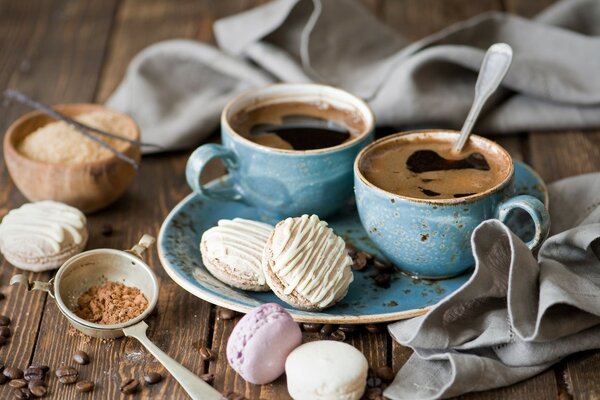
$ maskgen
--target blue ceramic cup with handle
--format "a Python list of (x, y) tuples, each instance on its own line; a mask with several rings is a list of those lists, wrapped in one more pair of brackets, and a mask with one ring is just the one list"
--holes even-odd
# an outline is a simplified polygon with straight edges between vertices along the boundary
[[(531, 195), (515, 195), (514, 180), (514, 166), (511, 156), (499, 145), (478, 135), (471, 135), (472, 145), (480, 149), (486, 158), (492, 157), (500, 167), (492, 185), (479, 192), (447, 198), (435, 198), (439, 193), (435, 192), (426, 196), (406, 195), (412, 191), (398, 187), (393, 191), (389, 185), (385, 190), (380, 187), (392, 180), (379, 181), (379, 186), (372, 183), (389, 172), (374, 166), (373, 160), (385, 151), (394, 151), (394, 171), (406, 167), (408, 159), (397, 156), (403, 149), (414, 149), (415, 144), (424, 148), (431, 142), (447, 142), (450, 147), (460, 132), (444, 130), (428, 130), (395, 134), (376, 141), (362, 150), (355, 162), (354, 171), (356, 203), (361, 221), (369, 237), (388, 259), (401, 269), (414, 276), (425, 278), (441, 279), (461, 274), (475, 264), (471, 249), (471, 234), (480, 223), (488, 219), (496, 218), (504, 222), (513, 211), (528, 213), (535, 226), (535, 235), (526, 243), (532, 250), (538, 247), (549, 232), (549, 214), (541, 201)], [(405, 179), (397, 182), (416, 182), (430, 182), (434, 179), (424, 179), (422, 175), (411, 171)], [(460, 173), (475, 175), (467, 168)], [(423, 183), (419, 190), (425, 189), (428, 183)]]
[[(267, 220), (306, 214), (316, 214), (322, 218), (331, 214), (346, 204), (353, 194), (353, 163), (360, 150), (374, 140), (374, 116), (367, 104), (358, 98), (340, 89), (316, 84), (275, 84), (245, 92), (229, 102), (222, 112), (221, 121), (221, 134), (222, 144), (204, 144), (194, 151), (187, 162), (186, 179), (191, 188), (200, 195), (217, 200), (242, 202), (257, 208)], [(308, 107), (315, 107), (320, 110), (318, 114), (326, 121), (330, 112), (347, 115), (355, 130), (345, 142), (330, 147), (302, 150), (279, 148), (257, 143), (249, 133), (236, 130), (234, 121), (242, 119), (253, 110), (260, 108), (264, 111), (271, 107), (282, 104), (292, 104), (291, 114), (295, 114), (294, 103), (300, 113)], [(220, 158), (227, 168), (232, 186), (225, 189), (204, 186), (200, 180), (203, 170), (209, 161)]]

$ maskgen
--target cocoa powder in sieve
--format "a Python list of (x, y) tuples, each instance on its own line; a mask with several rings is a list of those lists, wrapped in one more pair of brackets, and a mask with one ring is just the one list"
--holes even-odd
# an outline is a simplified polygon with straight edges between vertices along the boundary
[(102, 286), (93, 286), (80, 296), (77, 302), (79, 306), (73, 311), (77, 316), (91, 322), (106, 325), (110, 325), (122, 323), (130, 320), (142, 314), (148, 306), (148, 301), (140, 290), (134, 287), (130, 287), (118, 282), (107, 281)]

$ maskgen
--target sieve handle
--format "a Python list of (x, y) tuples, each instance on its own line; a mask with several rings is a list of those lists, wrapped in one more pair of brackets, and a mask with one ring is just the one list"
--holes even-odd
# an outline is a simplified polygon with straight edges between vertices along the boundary
[(47, 282), (37, 281), (29, 282), (29, 280), (24, 274), (18, 274), (13, 276), (10, 280), (10, 285), (20, 284), (26, 287), (27, 291), (38, 290), (47, 292), (53, 299), (54, 297), (53, 289), (53, 285), (54, 277)]
[(197, 400), (218, 400), (222, 399), (222, 395), (211, 386), (196, 375), (187, 369), (170, 357), (160, 349), (151, 341), (147, 338), (146, 331), (148, 326), (143, 320), (135, 325), (127, 327), (123, 329), (125, 336), (135, 338), (164, 366), (179, 383), (192, 399)]
[(133, 254), (139, 258), (142, 259), (143, 253), (155, 242), (155, 238), (152, 236), (148, 234), (144, 234), (137, 244), (131, 248), (128, 252)]

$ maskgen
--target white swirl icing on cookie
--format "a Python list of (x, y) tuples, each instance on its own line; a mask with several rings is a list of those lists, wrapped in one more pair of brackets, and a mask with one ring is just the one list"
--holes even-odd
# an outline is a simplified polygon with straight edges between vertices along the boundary
[(338, 300), (339, 296), (344, 294), (353, 279), (351, 268), (352, 261), (346, 249), (344, 240), (333, 232), (326, 222), (322, 221), (315, 215), (289, 218), (277, 224), (272, 240), (272, 269), (284, 286), (284, 294), (289, 295), (295, 290), (313, 304), (323, 308)]
[(34, 239), (41, 240), (47, 243), (55, 253), (60, 252), (61, 246), (68, 238), (65, 234), (67, 233), (74, 244), (79, 245), (83, 240), (81, 232), (86, 223), (86, 218), (79, 210), (62, 203), (51, 201), (39, 201), (41, 202), (28, 203), (16, 209), (11, 210), (2, 220), (0, 227), (0, 240), (10, 239), (11, 240), (29, 240)]
[(232, 220), (222, 220), (218, 221), (218, 225), (205, 231), (201, 239), (205, 246), (205, 256), (211, 259), (218, 259), (225, 264), (232, 266), (241, 270), (253, 273), (257, 278), (260, 285), (265, 285), (265, 278), (262, 268), (262, 254), (267, 240), (274, 227), (265, 223), (240, 218), (236, 218)]

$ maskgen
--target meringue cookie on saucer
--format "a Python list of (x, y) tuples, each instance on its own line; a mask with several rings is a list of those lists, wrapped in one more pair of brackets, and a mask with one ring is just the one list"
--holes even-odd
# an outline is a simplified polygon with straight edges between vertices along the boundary
[(269, 235), (273, 229), (271, 225), (256, 221), (239, 218), (218, 221), (218, 225), (205, 231), (201, 238), (200, 247), (203, 263), (210, 273), (221, 281), (231, 286), (250, 291), (269, 291), (262, 269), (261, 261), (263, 250)]
[(344, 240), (333, 232), (324, 221), (320, 221), (316, 215), (304, 215), (296, 218), (288, 218), (278, 223), (268, 239), (263, 255), (262, 263), (267, 284), (280, 299), (296, 308), (305, 310), (316, 311), (324, 309), (333, 305), (342, 299), (347, 293), (349, 285), (354, 280), (351, 268), (352, 260), (348, 254)]
[(66, 260), (82, 251), (87, 243), (88, 235), (85, 216), (82, 212), (75, 208), (59, 202), (51, 201), (40, 201), (25, 204), (19, 208), (12, 210), (4, 216), (0, 225), (0, 250), (8, 262), (21, 269), (36, 272), (59, 268)]

